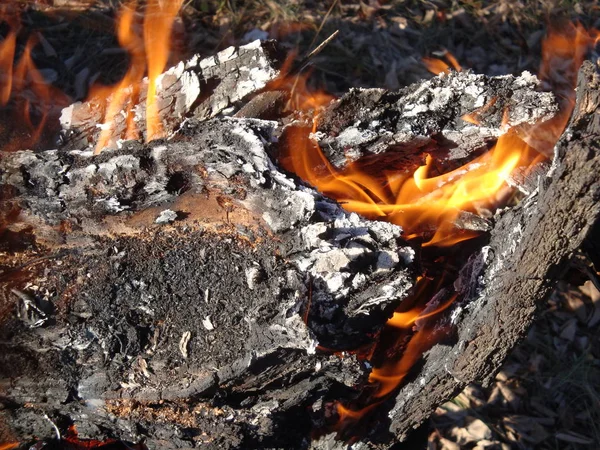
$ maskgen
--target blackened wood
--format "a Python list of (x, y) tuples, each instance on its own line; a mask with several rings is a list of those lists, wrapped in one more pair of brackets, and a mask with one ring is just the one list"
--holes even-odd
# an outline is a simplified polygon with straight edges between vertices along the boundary
[[(21, 439), (54, 435), (51, 420), (63, 430), (74, 421), (82, 437), (115, 437), (132, 441), (148, 435), (151, 445), (162, 448), (184, 448), (202, 445), (225, 448), (277, 447), (298, 448), (346, 447), (344, 443), (324, 440), (311, 444), (309, 410), (318, 411), (329, 402), (350, 398), (365, 381), (368, 369), (354, 357), (327, 356), (314, 348), (317, 342), (333, 348), (356, 347), (382, 324), (413, 284), (413, 252), (401, 244), (399, 227), (360, 219), (274, 168), (266, 154), (275, 123), (229, 118), (186, 127), (177, 139), (143, 146), (128, 143), (123, 150), (94, 157), (83, 152), (22, 152), (2, 158), (2, 232), (14, 241), (2, 274), (2, 309), (0, 366), (4, 430)], [(357, 445), (367, 448), (389, 448), (395, 440), (403, 438), (429, 415), (433, 408), (471, 380), (489, 380), (515, 342), (524, 335), (536, 309), (571, 252), (578, 248), (598, 215), (597, 93), (597, 77), (592, 66), (586, 65), (575, 119), (559, 146), (558, 156), (548, 177), (520, 206), (497, 216), (490, 243), (464, 267), (455, 289), (462, 295), (448, 319), (456, 328), (457, 343), (434, 346), (413, 378), (382, 411), (388, 415)]]
[(518, 77), (510, 75), (495, 77), (490, 77), (465, 71), (445, 74), (412, 85), (395, 92), (381, 89), (354, 89), (333, 103), (319, 118), (317, 137), (321, 147), (333, 165), (341, 169), (349, 163), (359, 160), (363, 168), (373, 165), (372, 172), (377, 173), (383, 168), (389, 168), (391, 164), (413, 170), (424, 163), (425, 154), (431, 154), (437, 162), (451, 168), (464, 164), (476, 154), (486, 150), (501, 135), (509, 130), (540, 123), (553, 117), (557, 110), (557, 104), (552, 93), (538, 92), (539, 80), (527, 72)]
[(21, 442), (55, 433), (46, 415), (64, 431), (74, 421), (82, 438), (138, 440), (144, 436), (156, 448), (185, 448), (205, 442), (226, 448), (287, 447), (309, 438), (311, 425), (305, 410), (366, 380), (368, 369), (354, 357), (341, 358), (317, 352), (317, 344), (339, 349), (357, 347), (377, 331), (414, 284), (413, 253), (402, 241), (400, 226), (369, 221), (343, 211), (340, 206), (282, 173), (271, 164), (265, 148), (272, 139), (274, 122), (243, 119), (223, 119), (187, 125), (178, 139), (143, 146), (132, 142), (117, 152), (21, 152), (4, 155), (0, 163), (3, 192), (1, 211), (19, 211), (18, 217), (5, 217), (3, 230), (31, 243), (9, 253), (16, 262), (5, 267), (0, 290), (5, 311), (0, 328), (0, 372), (4, 423)]
[[(437, 345), (426, 356), (426, 362), (415, 380), (401, 389), (389, 414), (391, 432), (403, 439), (415, 427), (429, 416), (435, 406), (446, 400), (470, 382), (490, 383), (513, 347), (523, 338), (544, 300), (550, 293), (572, 257), (598, 225), (600, 216), (600, 150), (598, 143), (600, 131), (600, 78), (597, 65), (586, 61), (580, 72), (577, 93), (577, 104), (568, 128), (556, 147), (556, 156), (548, 175), (540, 180), (538, 191), (529, 196), (517, 207), (498, 215), (489, 243), (463, 271), (463, 287), (458, 287), (466, 296), (450, 314), (457, 326), (457, 341), (453, 346)], [(476, 286), (464, 280), (476, 278), (482, 276)]]

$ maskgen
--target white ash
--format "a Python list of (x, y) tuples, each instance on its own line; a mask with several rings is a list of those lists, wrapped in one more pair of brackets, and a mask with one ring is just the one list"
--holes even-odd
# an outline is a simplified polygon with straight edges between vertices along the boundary
[[(310, 251), (309, 256), (296, 258), (295, 263), (300, 270), (309, 272), (318, 284), (326, 289), (325, 295), (331, 295), (335, 298), (340, 298), (363, 286), (370, 279), (380, 273), (403, 269), (412, 263), (412, 258), (406, 256), (415, 254), (410, 247), (402, 247), (396, 244), (402, 233), (401, 227), (389, 223), (368, 221), (353, 213), (344, 213), (340, 211), (340, 215), (330, 223), (318, 223), (307, 225), (300, 230), (305, 249)], [(399, 294), (391, 288), (383, 286), (375, 303), (392, 298)], [(349, 266), (360, 259), (365, 260), (370, 258), (371, 264), (357, 264), (357, 268)]]
[(165, 224), (174, 222), (177, 218), (177, 214), (176, 212), (169, 209), (165, 209), (167, 210), (163, 210), (155, 220), (155, 223), (160, 224)]
[(211, 331), (215, 329), (215, 327), (212, 322), (210, 316), (206, 316), (203, 320), (202, 318), (202, 324), (205, 329), (209, 331)]
[[(539, 80), (527, 71), (518, 77), (510, 75), (490, 77), (465, 71), (441, 75), (395, 92), (388, 92), (378, 89), (354, 89), (331, 106), (322, 116), (318, 131), (313, 135), (334, 166), (341, 167), (366, 155), (381, 153), (396, 145), (405, 144), (418, 149), (427, 144), (435, 144), (432, 137), (441, 133), (451, 143), (449, 159), (464, 158), (514, 127), (529, 126), (546, 121), (555, 115), (558, 109), (554, 94), (539, 91)], [(468, 115), (474, 116), (479, 124), (475, 125), (462, 118)], [(352, 118), (340, 123), (339, 116)], [(505, 121), (505, 110), (508, 114)]]
[(246, 279), (248, 286), (249, 290), (254, 290), (261, 277), (261, 269), (259, 266), (255, 265), (245, 270)]
[[(202, 59), (197, 55), (166, 70), (156, 80), (157, 101), (161, 122), (167, 136), (172, 136), (188, 116), (201, 120), (208, 119), (220, 114), (250, 94), (264, 88), (268, 82), (277, 77), (279, 73), (272, 60), (273, 46), (269, 43), (262, 43), (258, 40), (239, 47), (230, 47), (211, 57)], [(111, 102), (112, 95), (105, 99), (95, 99), (85, 102), (77, 102), (61, 110), (60, 122), (66, 147), (72, 148), (95, 147), (102, 130), (109, 130), (110, 134), (106, 148), (111, 149), (121, 148), (126, 132), (128, 122), (125, 111), (120, 111), (114, 118), (104, 117), (103, 101)], [(145, 99), (149, 83), (148, 78), (144, 78), (140, 83), (141, 94), (139, 102), (133, 107), (134, 121), (141, 135), (147, 137)], [(204, 85), (209, 80), (219, 80), (206, 99), (202, 100)], [(125, 89), (131, 91), (131, 86)]]

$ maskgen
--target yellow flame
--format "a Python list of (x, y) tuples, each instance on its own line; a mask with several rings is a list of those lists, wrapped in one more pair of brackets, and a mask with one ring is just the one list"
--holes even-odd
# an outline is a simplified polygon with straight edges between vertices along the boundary
[(424, 228), (437, 230), (429, 239), (426, 245), (450, 245), (473, 236), (473, 232), (456, 230), (453, 224), (458, 215), (463, 211), (473, 211), (494, 208), (504, 197), (506, 181), (516, 167), (530, 164), (538, 154), (514, 133), (502, 135), (493, 149), (462, 167), (439, 175), (429, 175), (433, 170), (434, 161), (431, 156), (427, 156), (425, 165), (420, 167), (411, 175), (398, 168), (398, 170), (389, 169), (382, 174), (376, 175), (365, 172), (358, 163), (350, 164), (345, 170), (338, 170), (331, 165), (316, 144), (309, 139), (306, 131), (299, 130), (288, 133), (292, 150), (287, 161), (288, 168), (313, 185), (321, 192), (339, 201), (346, 209), (369, 217), (383, 219), (401, 225), (409, 235)]
[(20, 444), (18, 442), (15, 442), (11, 443), (6, 443), (0, 444), (0, 450), (10, 450), (18, 448)]
[(145, 69), (145, 57), (142, 39), (133, 32), (135, 28), (136, 2), (130, 2), (121, 9), (117, 23), (117, 35), (120, 45), (128, 51), (131, 59), (130, 67), (123, 78), (118, 84), (115, 89), (95, 87), (90, 95), (101, 102), (108, 101), (105, 113), (104, 122), (94, 153), (99, 153), (103, 149), (114, 144), (111, 140), (114, 134), (115, 121), (127, 102), (125, 139), (134, 139), (138, 137), (137, 128), (133, 120), (133, 108), (138, 96)]
[[(182, 4), (182, 0), (163, 1), (159, 0), (151, 0), (147, 2), (142, 24), (139, 23), (139, 18), (136, 12), (138, 1), (132, 1), (122, 6), (117, 23), (117, 36), (120, 44), (130, 55), (130, 66), (122, 80), (115, 86), (94, 86), (90, 92), (90, 96), (96, 103), (105, 104), (104, 124), (94, 152), (98, 153), (105, 148), (114, 146), (115, 130), (118, 121), (123, 120), (121, 115), (125, 111), (125, 125), (123, 134), (117, 137), (127, 139), (139, 139), (139, 131), (134, 119), (134, 109), (139, 100), (143, 77), (147, 70), (148, 80), (146, 96), (146, 141), (164, 137), (164, 131), (157, 102), (157, 82), (160, 75), (164, 70), (168, 61), (171, 49), (171, 31), (178, 12)], [(137, 32), (141, 24), (143, 28), (142, 36)]]
[[(332, 166), (310, 134), (317, 129), (319, 109), (328, 103), (328, 99), (302, 90), (307, 84), (294, 82), (295, 95), (303, 100), (296, 104), (303, 104), (316, 111), (313, 128), (289, 128), (286, 137), (287, 148), (280, 159), (283, 165), (326, 195), (338, 200), (344, 208), (375, 219), (386, 220), (400, 225), (413, 237), (420, 236), (426, 240), (425, 245), (436, 246), (448, 246), (475, 236), (476, 232), (456, 230), (454, 223), (460, 211), (478, 212), (483, 209), (492, 210), (506, 203), (513, 190), (506, 183), (517, 168), (525, 172), (549, 155), (568, 122), (574, 103), (577, 72), (586, 53), (600, 39), (598, 31), (587, 31), (579, 25), (573, 25), (561, 34), (555, 30), (550, 32), (543, 46), (544, 53), (540, 76), (547, 88), (551, 89), (559, 99), (560, 111), (554, 118), (529, 128), (512, 130), (500, 137), (492, 149), (461, 167), (445, 172), (439, 170), (434, 159), (429, 154), (425, 159), (425, 164), (413, 170), (409, 167), (385, 165), (386, 154), (381, 155), (380, 167), (386, 170), (373, 171), (373, 166), (356, 161), (339, 170)], [(414, 297), (416, 306), (407, 311), (396, 311), (386, 325), (397, 329), (403, 342), (401, 356), (396, 360), (389, 359), (373, 369), (369, 379), (376, 389), (363, 408), (354, 409), (337, 403), (339, 421), (335, 428), (339, 431), (355, 422), (399, 387), (411, 369), (424, 353), (446, 335), (447, 329), (436, 324), (435, 316), (450, 306), (457, 295), (432, 310), (424, 306), (438, 288), (423, 291), (418, 287)], [(435, 73), (448, 71), (450, 66), (442, 61), (430, 59), (425, 62)], [(493, 105), (494, 100), (479, 111), (462, 119), (478, 125), (478, 114)], [(461, 67), (452, 56), (445, 55), (456, 71)]]
[(146, 104), (147, 140), (164, 137), (164, 129), (159, 114), (158, 106), (156, 102), (156, 83), (159, 75), (163, 72), (168, 60), (170, 48), (170, 35), (174, 20), (182, 4), (182, 0), (170, 0), (166, 1), (154, 0), (148, 0), (144, 24), (144, 40), (147, 51), (148, 69), (148, 90)]

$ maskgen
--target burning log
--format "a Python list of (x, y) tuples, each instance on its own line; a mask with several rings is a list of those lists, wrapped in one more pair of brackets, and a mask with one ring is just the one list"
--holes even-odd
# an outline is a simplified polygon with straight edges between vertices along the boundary
[(425, 154), (429, 154), (442, 164), (452, 167), (457, 167), (472, 159), (474, 154), (488, 150), (491, 143), (508, 131), (543, 122), (556, 114), (557, 106), (552, 93), (543, 94), (536, 91), (540, 83), (536, 77), (526, 72), (518, 77), (510, 76), (490, 77), (465, 71), (448, 73), (394, 92), (389, 92), (382, 89), (354, 89), (334, 103), (320, 116), (317, 138), (329, 161), (337, 168), (342, 168), (353, 162), (360, 160), (363, 166), (371, 164), (380, 168), (400, 161), (408, 168), (415, 169), (425, 163)]
[[(256, 41), (238, 48), (230, 47), (213, 56), (203, 59), (196, 55), (168, 70), (157, 79), (156, 100), (159, 118), (162, 124), (165, 136), (172, 134), (186, 118), (202, 120), (211, 118), (234, 106), (247, 96), (263, 88), (278, 75), (278, 53), (273, 42), (263, 43)], [(135, 122), (137, 135), (147, 139), (146, 120), (146, 98), (149, 78), (145, 78), (135, 105), (132, 119), (128, 118), (128, 114), (117, 114), (112, 118), (106, 118), (107, 102), (105, 97), (93, 97), (88, 101), (75, 103), (63, 110), (60, 119), (67, 147), (77, 149), (97, 146), (103, 131), (100, 147), (116, 148), (122, 141), (131, 136), (128, 126)], [(121, 94), (114, 91), (108, 103)], [(130, 96), (133, 86), (123, 86)]]
[(540, 301), (549, 295), (557, 280), (589, 238), (593, 238), (600, 216), (598, 169), (600, 165), (600, 152), (595, 141), (600, 129), (596, 118), (600, 110), (600, 77), (597, 64), (585, 61), (580, 73), (577, 91), (577, 103), (567, 130), (558, 143), (552, 167), (546, 176), (540, 179), (536, 190), (516, 207), (499, 213), (492, 231), (489, 244), (462, 269), (456, 285), (458, 290), (465, 293), (464, 300), (453, 308), (450, 319), (456, 326), (455, 342), (451, 348), (439, 344), (431, 349), (417, 379), (403, 387), (395, 397), (394, 405), (388, 414), (391, 419), (390, 430), (401, 438), (406, 437), (412, 428), (421, 423), (435, 406), (471, 382), (489, 383), (510, 351), (522, 337), (533, 320)]
[[(422, 165), (425, 153), (433, 153), (445, 170), (471, 160), (497, 136), (510, 137), (557, 112), (552, 95), (536, 91), (534, 76), (487, 78), (466, 73), (446, 75), (396, 93), (371, 90), (350, 93), (324, 113), (312, 134), (333, 160), (313, 164), (321, 178), (297, 168), (303, 148), (290, 152), (294, 144), (315, 145), (306, 127), (252, 118), (262, 108), (246, 107), (235, 118), (188, 120), (169, 140), (122, 143), (120, 150), (93, 155), (91, 150), (4, 153), (0, 162), (2, 229), (6, 258), (0, 280), (0, 344), (3, 441), (28, 441), (65, 432), (75, 423), (79, 438), (141, 441), (155, 448), (186, 448), (205, 445), (227, 448), (344, 448), (340, 439), (362, 439), (366, 448), (389, 448), (397, 438), (404, 439), (438, 405), (471, 380), (488, 380), (533, 319), (537, 302), (545, 296), (574, 251), (580, 248), (599, 216), (596, 145), (599, 78), (595, 66), (588, 62), (582, 70), (577, 109), (549, 172), (540, 177), (527, 173), (519, 183), (529, 195), (519, 204), (477, 223), (473, 211), (458, 217), (466, 230), (491, 230), (488, 235), (449, 250), (423, 245), (398, 225), (351, 213), (274, 164), (279, 162), (327, 193), (332, 179), (344, 182), (342, 169), (376, 168), (374, 155), (407, 158), (406, 170)], [(205, 119), (226, 107), (218, 87), (204, 100), (200, 89), (193, 102), (164, 97), (182, 119), (194, 110)], [(430, 266), (441, 257), (451, 261), (441, 288), (427, 285)], [(202, 79), (201, 64), (173, 69), (172, 87), (188, 78)], [(402, 346), (373, 347), (370, 341), (391, 342), (386, 320), (403, 329)], [(411, 308), (423, 285), (433, 296), (416, 314)], [(80, 143), (95, 144), (97, 133), (83, 126)], [(222, 71), (232, 83), (241, 67)], [(94, 110), (90, 104), (71, 107), (70, 112)], [(473, 126), (468, 138), (458, 134)], [(405, 151), (410, 142), (416, 154)], [(397, 364), (392, 357), (404, 352)], [(358, 202), (342, 205), (351, 210)]]

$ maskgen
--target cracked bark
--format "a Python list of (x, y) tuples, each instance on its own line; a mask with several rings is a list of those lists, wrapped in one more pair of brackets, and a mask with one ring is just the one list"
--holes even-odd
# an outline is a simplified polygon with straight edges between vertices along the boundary
[[(139, 440), (144, 435), (153, 448), (221, 447), (346, 448), (331, 435), (311, 441), (311, 430), (328, 403), (353, 397), (366, 382), (368, 367), (354, 356), (342, 358), (314, 349), (317, 343), (340, 351), (358, 347), (379, 330), (398, 303), (408, 296), (418, 271), (415, 253), (402, 239), (399, 227), (354, 216), (274, 166), (268, 155), (276, 153), (277, 122), (235, 118), (187, 123), (174, 139), (142, 145), (134, 142), (95, 157), (85, 151), (19, 152), (2, 157), (1, 231), (7, 260), (0, 278), (1, 310), (2, 439), (26, 441), (55, 434), (45, 414), (64, 431), (74, 421), (82, 438)], [(384, 406), (356, 448), (389, 448), (425, 420), (434, 408), (471, 380), (489, 381), (515, 343), (525, 334), (540, 301), (548, 294), (572, 253), (582, 246), (598, 218), (598, 122), (598, 76), (594, 66), (587, 62), (582, 69), (576, 110), (549, 174), (525, 182), (536, 187), (520, 205), (495, 215), (488, 245), (470, 256), (454, 286), (463, 296), (440, 326), (453, 324), (455, 340), (434, 346), (403, 387)], [(401, 122), (404, 106), (388, 116), (380, 105), (420, 104), (418, 90), (480, 78), (459, 74), (396, 93), (357, 90), (332, 106), (318, 136), (328, 147), (337, 165), (347, 164), (348, 148), (339, 140), (380, 119), (375, 140), (352, 140), (354, 153), (367, 159), (381, 151), (375, 149)], [(494, 109), (481, 112), (481, 142), (502, 131), (502, 107), (545, 99), (540, 109), (514, 116), (514, 128), (554, 113), (551, 96), (529, 90), (517, 95), (514, 77), (485, 83), (512, 87)], [(451, 97), (460, 107), (439, 110), (442, 119), (419, 118), (408, 142), (449, 136), (469, 126), (460, 120), (494, 95), (480, 94), (467, 98), (462, 90)], [(450, 165), (469, 157), (476, 147), (454, 142), (445, 157)], [(399, 140), (380, 146), (383, 152), (397, 152)], [(351, 113), (351, 100), (358, 102), (358, 126)], [(456, 148), (466, 151), (453, 161)]]

